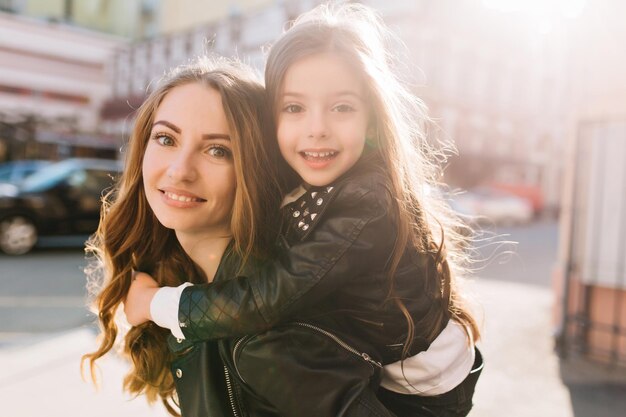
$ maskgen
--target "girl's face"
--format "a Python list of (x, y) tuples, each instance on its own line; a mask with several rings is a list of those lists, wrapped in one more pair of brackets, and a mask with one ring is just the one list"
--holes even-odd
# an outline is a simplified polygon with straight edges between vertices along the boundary
[(295, 62), (286, 72), (278, 105), (277, 135), (281, 154), (293, 169), (302, 177), (303, 181), (311, 185), (322, 186), (330, 184), (354, 165), (363, 153), (368, 122), (369, 108), (366, 102), (364, 85), (353, 69), (336, 54), (324, 53), (309, 56)]
[(231, 148), (230, 133), (220, 94), (215, 90), (197, 83), (191, 83), (173, 88), (164, 98), (156, 111), (149, 141), (145, 152), (142, 166), (144, 187), (149, 205), (162, 225), (175, 231), (179, 240), (185, 235), (199, 238), (225, 236), (230, 235), (230, 217), (236, 189), (236, 180)]

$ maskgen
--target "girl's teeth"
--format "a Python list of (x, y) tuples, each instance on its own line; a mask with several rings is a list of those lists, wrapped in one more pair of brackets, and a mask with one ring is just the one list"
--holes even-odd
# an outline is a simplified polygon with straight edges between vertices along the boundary
[(333, 155), (336, 153), (334, 152), (305, 152), (305, 155), (309, 157), (322, 158), (328, 157)]

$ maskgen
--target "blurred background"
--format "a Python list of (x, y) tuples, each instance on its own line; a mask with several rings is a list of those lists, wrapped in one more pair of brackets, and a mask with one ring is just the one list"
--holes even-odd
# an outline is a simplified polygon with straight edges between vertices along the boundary
[[(373, 0), (362, 2), (376, 8), (407, 46), (392, 52), (406, 55), (405, 76), (426, 104), (439, 129), (432, 135), (442, 141), (454, 141), (459, 153), (449, 159), (444, 180), (456, 192), (449, 201), (459, 212), (476, 217), (483, 237), (499, 236), (476, 242), (479, 263), (469, 286), (483, 315), (486, 368), (479, 383), (471, 416), (626, 416), (626, 46), (626, 3), (617, 0)], [(100, 194), (121, 170), (119, 159), (136, 110), (154, 82), (168, 69), (204, 53), (236, 55), (262, 71), (265, 50), (293, 18), (321, 2), (312, 0), (0, 0), (0, 368), (0, 398), (7, 416), (106, 415), (165, 416), (163, 408), (146, 406), (144, 398), (131, 399), (121, 393), (121, 381), (127, 365), (116, 356), (103, 360), (100, 392), (80, 379), (79, 356), (95, 347), (94, 317), (85, 309), (84, 240), (97, 226)]]

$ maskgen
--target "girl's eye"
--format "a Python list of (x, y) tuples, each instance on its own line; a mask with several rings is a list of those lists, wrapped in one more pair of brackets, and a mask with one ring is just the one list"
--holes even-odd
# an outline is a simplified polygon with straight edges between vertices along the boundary
[(161, 133), (156, 133), (158, 134), (154, 134), (152, 139), (154, 140), (158, 143), (163, 146), (172, 146), (176, 145), (174, 140), (171, 136)]
[(230, 158), (232, 153), (229, 149), (223, 146), (215, 145), (209, 148), (208, 152), (210, 156), (222, 159), (226, 158)]
[(303, 111), (303, 107), (299, 105), (295, 104), (289, 104), (283, 108), (283, 111), (287, 113), (298, 113)]
[(355, 108), (352, 106), (348, 104), (341, 104), (334, 107), (333, 110), (337, 112), (350, 112), (355, 111)]

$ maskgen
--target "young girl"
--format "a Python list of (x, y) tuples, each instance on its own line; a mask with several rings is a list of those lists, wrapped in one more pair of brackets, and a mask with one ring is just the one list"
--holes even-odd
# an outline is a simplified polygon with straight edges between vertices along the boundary
[[(334, 9), (325, 5), (301, 16), (271, 49), (266, 68), (266, 87), (271, 109), (276, 118), (278, 143), (284, 158), (301, 179), (303, 184), (283, 199), (283, 226), (279, 244), (283, 251), (277, 260), (247, 276), (205, 285), (160, 289), (143, 273), (134, 283), (124, 308), (131, 324), (151, 319), (183, 339), (202, 340), (239, 336), (262, 331), (289, 320), (306, 321), (307, 325), (371, 343), (381, 357), (384, 368), (379, 398), (397, 415), (465, 416), (471, 408), (471, 398), (483, 361), (473, 346), (479, 335), (477, 324), (463, 303), (455, 282), (455, 262), (462, 258), (454, 217), (435, 195), (424, 192), (437, 176), (433, 153), (423, 134), (423, 106), (393, 74), (387, 42), (390, 36), (379, 18), (367, 7), (351, 3)], [(279, 395), (267, 388), (265, 396)]]

